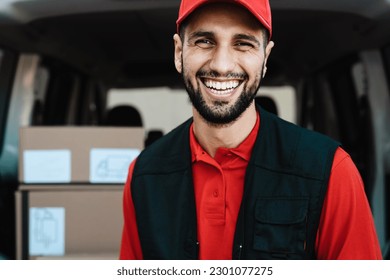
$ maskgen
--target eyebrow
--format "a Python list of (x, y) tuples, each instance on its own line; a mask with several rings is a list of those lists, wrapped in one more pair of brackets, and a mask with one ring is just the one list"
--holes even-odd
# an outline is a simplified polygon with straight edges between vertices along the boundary
[(204, 31), (197, 31), (192, 33), (191, 33), (188, 39), (189, 40), (191, 40), (195, 38), (202, 37), (206, 37), (211, 38), (209, 37), (214, 37), (214, 32)]

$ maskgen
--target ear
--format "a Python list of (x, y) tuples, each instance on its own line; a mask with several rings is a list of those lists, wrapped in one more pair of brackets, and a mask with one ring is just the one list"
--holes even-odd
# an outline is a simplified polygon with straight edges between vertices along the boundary
[(181, 39), (179, 35), (177, 34), (175, 34), (173, 38), (174, 42), (174, 61), (176, 69), (180, 74), (182, 71), (182, 50), (183, 44)]
[(266, 47), (265, 52), (265, 59), (267, 60), (270, 54), (273, 47), (274, 47), (274, 43), (273, 41), (269, 41)]
[(272, 49), (274, 45), (274, 42), (273, 41), (269, 41), (266, 47), (265, 51), (265, 55), (263, 71), (263, 77), (265, 76), (267, 69), (266, 64)]

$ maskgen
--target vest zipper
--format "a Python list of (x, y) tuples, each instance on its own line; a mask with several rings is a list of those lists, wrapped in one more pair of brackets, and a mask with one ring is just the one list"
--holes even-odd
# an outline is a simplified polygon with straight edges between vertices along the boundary
[[(305, 238), (303, 246), (303, 250), (307, 253), (307, 235), (306, 233)], [(307, 234), (309, 228), (308, 221), (308, 217), (306, 214), (305, 219), (306, 228), (306, 232)]]
[(238, 260), (241, 260), (241, 257), (243, 245), (241, 243), (239, 246)]

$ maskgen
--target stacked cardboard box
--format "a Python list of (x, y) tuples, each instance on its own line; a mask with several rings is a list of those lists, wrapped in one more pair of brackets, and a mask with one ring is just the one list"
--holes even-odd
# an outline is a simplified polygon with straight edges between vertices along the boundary
[(140, 128), (82, 127), (28, 127), (20, 129), (19, 176), (20, 185), (16, 195), (17, 233), (17, 259), (53, 258), (58, 259), (114, 259), (118, 258), (122, 226), (122, 194), (129, 164), (139, 153), (143, 149), (144, 137), (144, 130)]

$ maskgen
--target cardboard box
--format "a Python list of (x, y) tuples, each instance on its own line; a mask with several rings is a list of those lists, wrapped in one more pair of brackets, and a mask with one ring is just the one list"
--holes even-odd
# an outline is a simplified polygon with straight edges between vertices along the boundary
[(17, 259), (118, 259), (120, 246), (123, 220), (122, 207), (123, 186), (103, 185), (21, 185), (16, 193)]
[(125, 181), (129, 164), (139, 153), (144, 147), (144, 141), (145, 133), (143, 128), (117, 127), (25, 127), (20, 130), (19, 175), (19, 182), (26, 184), (49, 184), (56, 183), (60, 184), (73, 183), (83, 184), (88, 183), (117, 183), (121, 184)]

